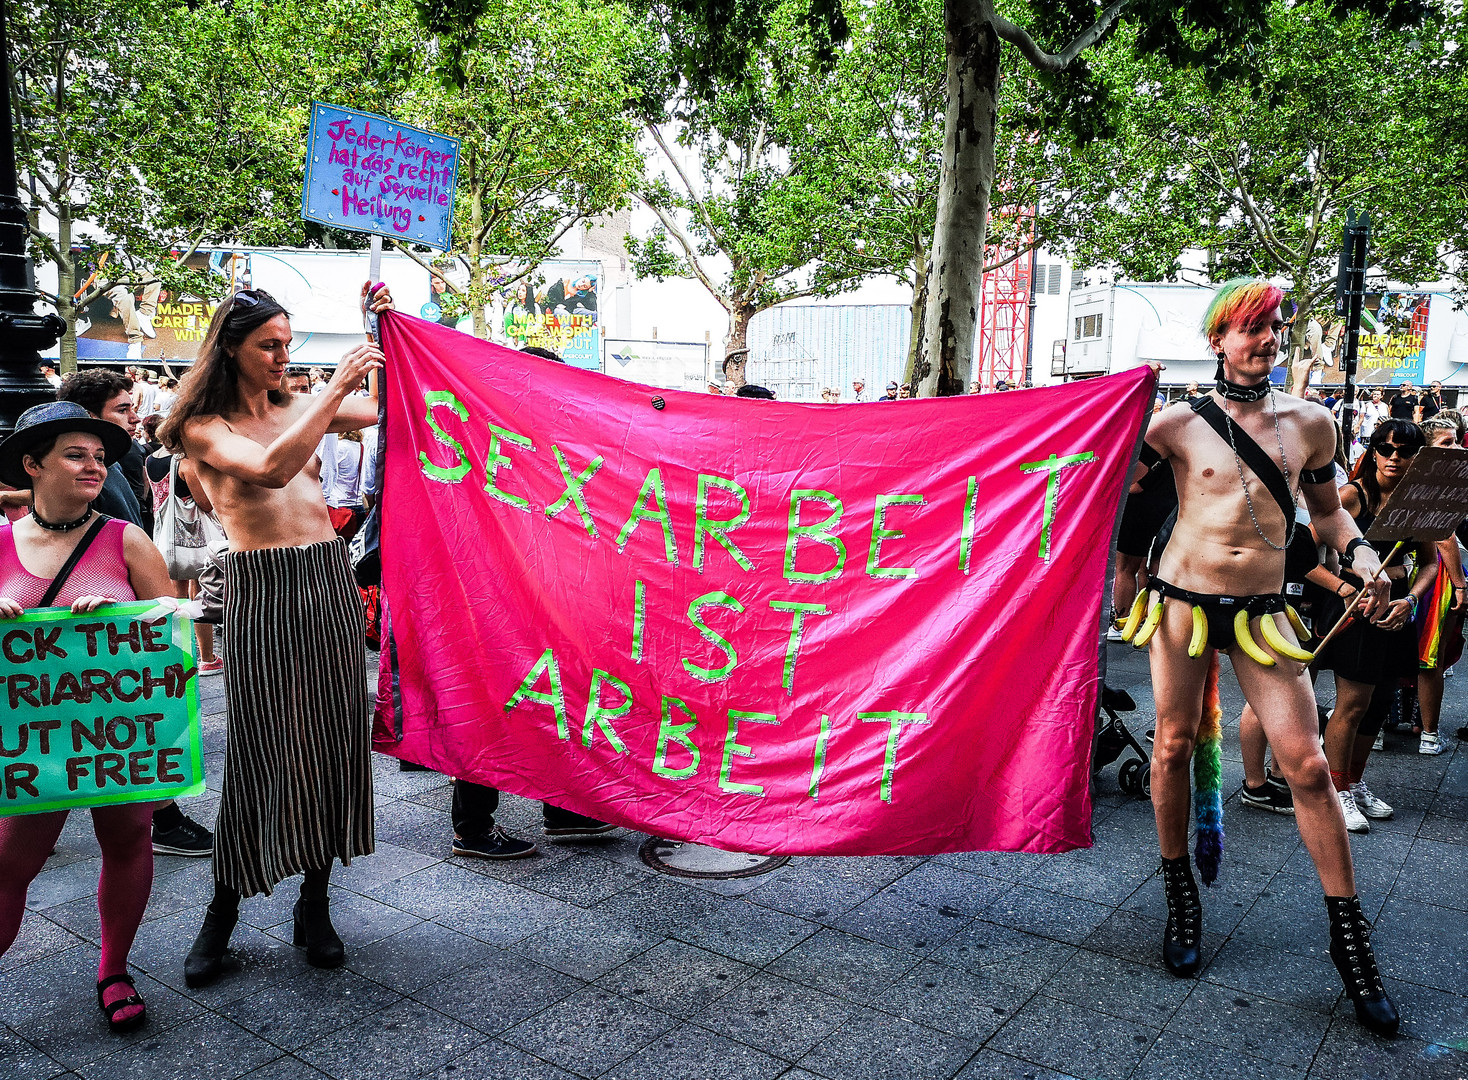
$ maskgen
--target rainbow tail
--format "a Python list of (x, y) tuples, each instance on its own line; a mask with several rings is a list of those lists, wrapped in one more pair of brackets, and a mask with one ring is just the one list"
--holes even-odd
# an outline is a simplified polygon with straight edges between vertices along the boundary
[(1194, 858), (1201, 878), (1205, 885), (1211, 885), (1217, 878), (1222, 857), (1224, 836), (1221, 783), (1221, 710), (1219, 687), (1219, 663), (1216, 651), (1211, 660), (1206, 679), (1202, 715), (1195, 742), (1193, 757), (1196, 834)]

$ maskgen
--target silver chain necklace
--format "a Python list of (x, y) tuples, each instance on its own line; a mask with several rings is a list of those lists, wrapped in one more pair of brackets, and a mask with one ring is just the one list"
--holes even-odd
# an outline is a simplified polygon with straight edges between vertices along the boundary
[[(1292, 514), (1286, 525), (1285, 542), (1283, 546), (1274, 543), (1265, 533), (1258, 522), (1234, 436), (1235, 420), (1224, 410), (1230, 444), (1252, 524), (1260, 538), (1272, 549), (1281, 552), (1287, 551), (1293, 539), (1297, 522)], [(1270, 390), (1269, 395), (1276, 439), (1279, 450), (1285, 483), (1293, 501), (1294, 495), (1290, 480), (1290, 474), (1279, 425), (1277, 407), (1274, 391)]]

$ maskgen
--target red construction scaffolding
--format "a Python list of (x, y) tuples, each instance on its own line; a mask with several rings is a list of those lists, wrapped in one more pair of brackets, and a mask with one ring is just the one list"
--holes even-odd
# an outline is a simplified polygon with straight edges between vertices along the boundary
[(1025, 382), (1030, 340), (1031, 295), (1034, 260), (1032, 247), (1034, 206), (1007, 209), (990, 222), (991, 242), (986, 245), (986, 265), (1004, 264), (984, 275), (977, 321), (973, 377), (987, 393), (1002, 379), (1012, 387)]

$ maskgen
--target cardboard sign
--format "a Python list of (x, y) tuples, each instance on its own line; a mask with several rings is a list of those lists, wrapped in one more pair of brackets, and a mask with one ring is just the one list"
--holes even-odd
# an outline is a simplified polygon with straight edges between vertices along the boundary
[(526, 355), (405, 315), (382, 319), (389, 410), (382, 530), (383, 590), (393, 635), (375, 748), (459, 776), (657, 835), (761, 854), (920, 854), (981, 849), (1059, 851), (1090, 844), (1089, 766), (1099, 684), (1099, 639), (1112, 528), (1154, 382), (1149, 369), (1013, 395), (910, 400), (877, 407), (759, 401), (651, 388)]
[(1468, 450), (1444, 447), (1427, 447), (1421, 450), (1366, 534), (1367, 539), (1373, 541), (1415, 540), (1421, 543), (1447, 539), (1468, 514)]
[(73, 615), (65, 608), (32, 610), (13, 620), (0, 620), (0, 816), (184, 797), (204, 791), (204, 777), (191, 621), (166, 613), (150, 600), (109, 606), (87, 615)]
[(338, 228), (395, 238), (443, 250), (450, 247), (459, 140), (425, 131), (370, 113), (343, 109), (318, 102), (312, 104), (302, 202), (302, 218)]

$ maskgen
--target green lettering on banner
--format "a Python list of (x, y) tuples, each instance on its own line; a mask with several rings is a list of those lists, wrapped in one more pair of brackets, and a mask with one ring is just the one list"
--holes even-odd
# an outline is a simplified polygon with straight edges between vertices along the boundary
[[(838, 577), (844, 567), (847, 552), (844, 542), (833, 532), (844, 512), (844, 504), (834, 494), (820, 490), (797, 489), (791, 492), (787, 529), (787, 539), (784, 563), (784, 577), (791, 582), (823, 583)], [(825, 572), (813, 573), (795, 570), (797, 546), (802, 538), (831, 547), (836, 553), (836, 564)], [(821, 501), (831, 508), (831, 513), (822, 521), (806, 525), (799, 524), (802, 504), (807, 501)]]
[(461, 421), (468, 421), (468, 408), (451, 391), (429, 391), (424, 394), (426, 411), (425, 418), (437, 441), (453, 450), (455, 455), (455, 464), (448, 467), (435, 465), (426, 452), (420, 451), (419, 457), (422, 473), (430, 479), (449, 484), (459, 483), (471, 469), (462, 444), (439, 426), (434, 417), (434, 409), (441, 406), (449, 408), (458, 415)]
[(634, 663), (641, 663), (642, 657), (646, 615), (645, 584), (639, 579), (635, 582), (634, 593), (634, 614), (632, 636), (631, 658)]
[(763, 786), (732, 781), (731, 775), (734, 756), (754, 758), (753, 748), (737, 742), (738, 726), (741, 721), (766, 724), (779, 724), (778, 718), (770, 713), (730, 710), (719, 775), (719, 787), (725, 791), (762, 797), (764, 793)]
[(57, 609), (29, 611), (0, 625), (0, 681), (8, 691), (10, 709), (0, 710), (0, 817), (183, 797), (204, 791), (204, 772), (191, 621), (162, 612), (153, 600), (108, 604), (82, 617)]
[(530, 507), (527, 499), (502, 490), (498, 485), (498, 469), (511, 468), (512, 464), (508, 457), (500, 453), (501, 439), (513, 443), (533, 453), (535, 449), (531, 440), (527, 437), (489, 423), (491, 435), (485, 466), (486, 480), (484, 491), (493, 498), (529, 513)]
[[(683, 700), (664, 695), (661, 707), (661, 719), (652, 770), (655, 774), (672, 779), (686, 779), (695, 775), (700, 761), (700, 750), (688, 735), (696, 727), (697, 721), (690, 707)], [(670, 741), (677, 743), (685, 749), (691, 759), (689, 765), (675, 769), (667, 766), (668, 745)], [(675, 708), (689, 717), (689, 722), (675, 725), (672, 720), (672, 712)]]
[[(660, 468), (653, 467), (646, 476), (626, 522), (619, 533), (616, 542), (619, 551), (624, 550), (628, 540), (638, 524), (644, 520), (656, 520), (661, 524), (666, 560), (672, 566), (678, 566), (678, 556)], [(656, 508), (649, 510), (644, 505), (650, 498)]]
[(559, 447), (552, 443), (552, 450), (566, 487), (562, 495), (544, 511), (546, 518), (553, 518), (568, 505), (574, 504), (589, 538), (596, 539), (598, 535), (597, 528), (582, 494), (584, 488), (604, 464), (604, 457), (598, 454), (585, 469), (577, 473), (573, 473)]
[(814, 750), (812, 771), (808, 794), (811, 799), (818, 799), (819, 784), (824, 774), (826, 763), (826, 750), (830, 732), (829, 716), (823, 713), (820, 719), (820, 727), (817, 737)]
[(872, 535), (869, 548), (866, 572), (869, 576), (889, 578), (911, 578), (917, 575), (916, 569), (908, 567), (881, 567), (880, 562), (880, 551), (882, 542), (887, 539), (902, 538), (905, 534), (902, 530), (885, 527), (885, 516), (889, 507), (897, 505), (923, 505), (926, 498), (920, 494), (879, 494), (875, 501)]
[(738, 662), (737, 654), (729, 641), (705, 623), (700, 613), (704, 606), (720, 606), (729, 608), (739, 614), (745, 610), (741, 602), (723, 592), (715, 591), (698, 597), (690, 602), (687, 613), (690, 621), (704, 639), (724, 652), (727, 662), (719, 668), (710, 669), (702, 667), (683, 657), (681, 663), (685, 670), (694, 677), (706, 682), (718, 682), (729, 677)]
[(1019, 467), (1025, 472), (1044, 471), (1048, 473), (1044, 500), (1038, 558), (1048, 562), (1051, 556), (1051, 536), (1058, 496), (1060, 470), (1095, 460), (1094, 452), (1086, 452), (1061, 458), (1053, 454), (1041, 461), (1025, 463)]
[(978, 486), (978, 476), (968, 476), (967, 489), (964, 503), (959, 560), (961, 573), (968, 576), (971, 571), (971, 559), (976, 530), (975, 522)]
[(882, 712), (858, 713), (858, 718), (864, 722), (887, 722), (890, 726), (884, 757), (882, 775), (879, 789), (881, 801), (891, 803), (891, 799), (893, 774), (895, 770), (897, 745), (901, 726), (909, 724), (928, 724), (926, 713)]
[[(696, 499), (694, 539), (692, 560), (694, 571), (702, 572), (706, 537), (710, 538), (720, 545), (746, 573), (753, 570), (752, 563), (727, 534), (747, 521), (750, 515), (750, 500), (745, 488), (733, 480), (709, 474), (699, 474)], [(710, 519), (707, 515), (707, 495), (710, 487), (729, 491), (738, 497), (741, 507), (734, 517), (726, 520)]]
[[(588, 698), (588, 703), (582, 736), (583, 745), (589, 748), (592, 744), (594, 727), (599, 729), (618, 753), (626, 753), (626, 746), (610, 722), (625, 715), (630, 711), (632, 703), (631, 690), (625, 682), (610, 673), (594, 668)], [(623, 701), (609, 708), (601, 704), (601, 690), (604, 685), (610, 685), (622, 694)]]
[(768, 603), (773, 610), (792, 613), (792, 623), (790, 636), (788, 642), (782, 678), (782, 687), (789, 693), (793, 692), (793, 675), (798, 654), (804, 633), (805, 616), (809, 614), (822, 615), (829, 614), (824, 604), (783, 601), (772, 600)]
[[(563, 740), (569, 739), (566, 708), (559, 667), (551, 648), (547, 648), (538, 659), (517, 689), (503, 707), (507, 713), (521, 702), (527, 700), (551, 707), (556, 721), (557, 736)], [(543, 674), (548, 680), (548, 691), (542, 692), (533, 689)]]

